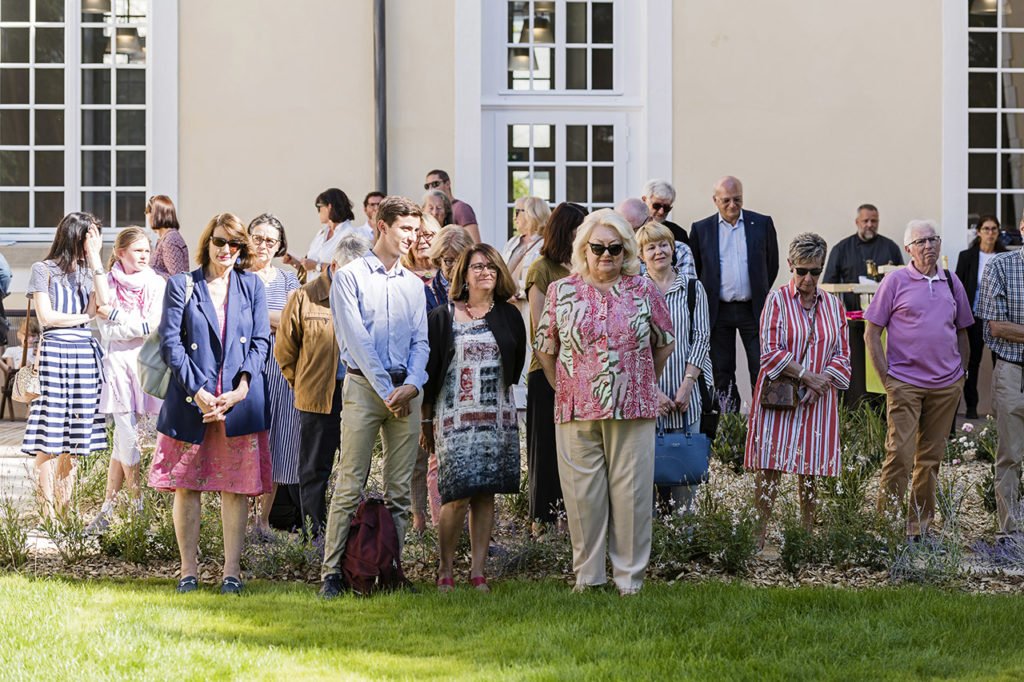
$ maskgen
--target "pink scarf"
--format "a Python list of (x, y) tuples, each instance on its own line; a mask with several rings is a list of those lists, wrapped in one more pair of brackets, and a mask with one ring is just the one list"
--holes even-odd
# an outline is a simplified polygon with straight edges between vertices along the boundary
[(146, 319), (154, 302), (149, 294), (149, 285), (153, 277), (160, 277), (148, 267), (133, 274), (129, 274), (125, 272), (120, 262), (116, 262), (108, 273), (108, 283), (113, 291), (116, 298), (115, 307), (125, 313), (139, 313)]

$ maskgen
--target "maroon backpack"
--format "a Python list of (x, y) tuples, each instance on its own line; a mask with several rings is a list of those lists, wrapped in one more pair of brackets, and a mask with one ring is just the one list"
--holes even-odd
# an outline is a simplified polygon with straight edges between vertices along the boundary
[(341, 568), (343, 577), (348, 588), (359, 595), (369, 595), (374, 592), (395, 590), (411, 586), (402, 571), (397, 533), (391, 513), (381, 498), (366, 498), (360, 504), (352, 521)]

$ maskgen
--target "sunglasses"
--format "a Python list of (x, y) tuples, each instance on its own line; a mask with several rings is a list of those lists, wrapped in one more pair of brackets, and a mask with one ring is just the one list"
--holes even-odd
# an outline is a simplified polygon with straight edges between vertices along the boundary
[(229, 240), (219, 237), (213, 236), (210, 241), (218, 249), (228, 246), (231, 253), (235, 253), (242, 247), (246, 246), (246, 242), (241, 241)]
[(608, 245), (607, 246), (602, 244), (588, 242), (588, 245), (592, 253), (599, 257), (603, 256), (606, 251), (613, 257), (621, 254), (624, 249), (624, 245), (620, 243)]
[(818, 277), (822, 272), (823, 268), (819, 267), (815, 268), (794, 267), (794, 271), (798, 276), (803, 277), (809, 274), (814, 277)]
[(445, 181), (441, 180), (435, 180), (433, 181), (425, 182), (423, 186), (425, 190), (435, 189), (439, 188), (443, 185)]
[(662, 210), (666, 213), (671, 212), (673, 208), (673, 204), (665, 204), (657, 202), (653, 202), (651, 205), (651, 209), (656, 212)]

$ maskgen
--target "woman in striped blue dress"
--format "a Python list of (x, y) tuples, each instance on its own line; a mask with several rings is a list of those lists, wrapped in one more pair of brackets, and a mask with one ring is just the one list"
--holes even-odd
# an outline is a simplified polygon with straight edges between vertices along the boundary
[[(699, 280), (695, 280), (693, 316), (689, 312), (688, 294), (689, 278), (683, 266), (672, 266), (675, 243), (673, 233), (664, 224), (650, 223), (638, 229), (636, 234), (647, 276), (656, 284), (664, 297), (672, 317), (675, 347), (658, 382), (659, 397), (665, 407), (659, 422), (667, 431), (684, 430), (699, 431), (703, 402), (699, 382), (704, 382), (707, 396), (713, 396), (713, 374), (709, 351), (710, 345), (710, 325), (706, 294)], [(659, 500), (663, 508), (670, 508), (669, 499), (677, 506), (688, 506), (692, 495), (689, 486), (667, 487), (658, 486)]]
[(105, 418), (98, 411), (102, 383), (101, 350), (89, 327), (98, 307), (108, 303), (106, 275), (101, 258), (102, 241), (99, 220), (89, 213), (70, 213), (57, 226), (53, 242), (45, 260), (33, 264), (27, 289), (43, 332), (37, 358), (41, 395), (32, 401), (21, 451), (34, 457), (40, 501), (44, 510), (51, 514), (64, 510), (70, 501), (75, 478), (76, 458), (107, 449)]
[(298, 483), (299, 441), (299, 414), (294, 405), (294, 393), (282, 374), (273, 351), (277, 329), (281, 319), (281, 313), (291, 292), (299, 288), (300, 284), (296, 276), (273, 265), (273, 258), (287, 254), (287, 240), (283, 225), (273, 214), (265, 213), (254, 219), (248, 227), (253, 252), (252, 269), (264, 282), (271, 329), (271, 347), (266, 362), (265, 373), (270, 415), (270, 443), (272, 458), (273, 490), (261, 497), (261, 511), (259, 519), (259, 530), (266, 533), (270, 531), (269, 518), (279, 484), (290, 485)]

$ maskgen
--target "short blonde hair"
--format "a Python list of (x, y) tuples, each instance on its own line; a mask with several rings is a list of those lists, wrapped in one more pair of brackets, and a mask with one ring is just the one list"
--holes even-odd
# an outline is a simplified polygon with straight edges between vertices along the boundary
[(603, 209), (590, 213), (577, 230), (572, 249), (572, 261), (573, 271), (586, 278), (591, 277), (587, 257), (588, 244), (593, 230), (600, 226), (608, 227), (617, 233), (624, 247), (623, 262), (621, 269), (621, 275), (637, 275), (640, 271), (640, 262), (638, 256), (638, 245), (632, 227), (622, 216), (611, 209)]
[(434, 266), (440, 268), (445, 254), (449, 251), (453, 251), (460, 255), (475, 243), (470, 234), (461, 226), (450, 224), (442, 228), (435, 237), (428, 255)]
[(542, 235), (544, 227), (548, 220), (551, 214), (550, 208), (545, 200), (539, 197), (534, 196), (522, 197), (517, 203), (522, 202), (521, 209), (526, 216), (531, 234)]
[[(440, 230), (440, 226), (436, 219), (428, 213), (424, 212), (420, 217), (421, 221), (420, 229), (427, 229), (432, 231), (435, 235), (435, 239)], [(402, 265), (411, 270), (415, 265), (415, 240), (412, 247), (401, 259)], [(418, 229), (417, 231), (417, 239), (418, 237)]]
[(674, 236), (669, 228), (662, 223), (658, 222), (650, 222), (639, 228), (635, 233), (639, 250), (641, 253), (647, 244), (662, 241), (668, 241), (674, 248)]

